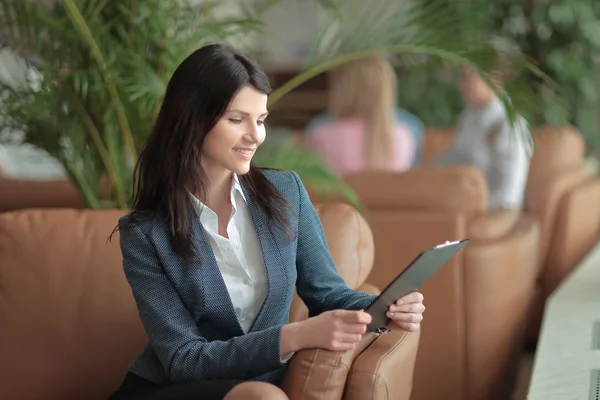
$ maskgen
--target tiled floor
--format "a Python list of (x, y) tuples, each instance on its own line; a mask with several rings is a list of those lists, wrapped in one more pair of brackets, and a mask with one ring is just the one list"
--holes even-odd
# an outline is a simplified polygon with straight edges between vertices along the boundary
[(524, 352), (521, 358), (519, 365), (517, 374), (517, 378), (514, 391), (511, 400), (526, 400), (533, 364), (534, 356), (534, 352)]

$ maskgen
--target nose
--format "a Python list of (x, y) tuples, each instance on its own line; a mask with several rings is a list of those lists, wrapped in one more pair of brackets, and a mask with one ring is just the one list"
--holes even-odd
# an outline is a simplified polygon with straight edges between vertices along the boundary
[(260, 144), (264, 141), (265, 137), (265, 131), (263, 126), (259, 126), (256, 124), (252, 124), (252, 125), (249, 130), (249, 131), (246, 135), (246, 137), (248, 141), (253, 143)]

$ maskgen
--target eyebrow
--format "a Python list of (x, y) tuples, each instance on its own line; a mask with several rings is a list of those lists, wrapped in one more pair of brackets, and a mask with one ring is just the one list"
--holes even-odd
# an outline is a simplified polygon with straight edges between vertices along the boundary
[[(227, 113), (236, 113), (240, 114), (244, 116), (250, 116), (250, 114), (244, 111), (239, 110), (235, 109), (230, 109), (232, 110), (228, 110)], [(266, 117), (269, 113), (267, 110), (266, 112), (260, 115), (260, 117)]]

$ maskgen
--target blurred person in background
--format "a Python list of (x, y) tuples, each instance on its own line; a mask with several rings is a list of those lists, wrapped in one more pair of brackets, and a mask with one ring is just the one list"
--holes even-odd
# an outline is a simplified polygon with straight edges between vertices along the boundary
[(329, 116), (319, 117), (308, 126), (306, 143), (309, 148), (322, 156), (327, 165), (340, 174), (355, 173), (370, 170), (400, 172), (410, 169), (420, 146), (423, 130), (422, 126), (416, 117), (408, 114), (412, 119), (414, 131), (406, 124), (398, 121), (398, 111), (395, 107), (396, 99), (396, 74), (389, 62), (384, 56), (378, 55), (345, 64), (332, 71), (330, 77)]
[[(466, 106), (459, 119), (454, 140), (449, 150), (431, 162), (435, 165), (453, 165), (466, 164), (478, 166), (485, 175), (489, 191), (489, 209), (522, 209), (532, 149), (529, 127), (525, 119), (517, 114), (512, 127), (503, 103), (493, 88), (489, 86), (482, 76), (472, 69), (464, 68), (459, 84)], [(501, 86), (499, 71), (490, 75), (497, 91)]]

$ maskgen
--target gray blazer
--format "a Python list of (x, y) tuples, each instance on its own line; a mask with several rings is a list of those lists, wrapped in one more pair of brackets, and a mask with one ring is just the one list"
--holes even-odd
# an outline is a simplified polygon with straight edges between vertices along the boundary
[(250, 213), (260, 241), (268, 275), (268, 293), (260, 311), (249, 332), (245, 334), (239, 324), (230, 298), (207, 237), (198, 218), (194, 218), (193, 224), (195, 243), (201, 255), (201, 261), (185, 261), (175, 254), (169, 238), (166, 220), (162, 216), (137, 224), (128, 224), (129, 214), (118, 221), (121, 228), (120, 240), (125, 274), (132, 290), (149, 342), (130, 367), (130, 371), (157, 384), (198, 380), (231, 379), (259, 380), (277, 383), (283, 375), (284, 366), (280, 359), (281, 327), (288, 322), (290, 306), (295, 287), (312, 315), (335, 309), (363, 309), (373, 301), (373, 296), (350, 289), (338, 274), (329, 253), (322, 225), (305, 189), (296, 173), (264, 170), (265, 175), (289, 202), (295, 215), (290, 217), (295, 236), (290, 240), (263, 218), (250, 194), (244, 189)]

